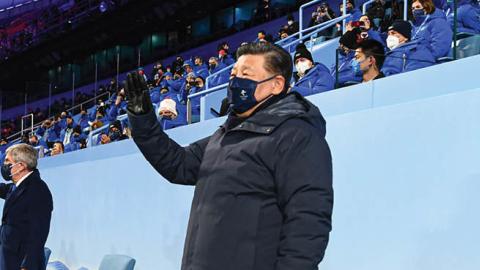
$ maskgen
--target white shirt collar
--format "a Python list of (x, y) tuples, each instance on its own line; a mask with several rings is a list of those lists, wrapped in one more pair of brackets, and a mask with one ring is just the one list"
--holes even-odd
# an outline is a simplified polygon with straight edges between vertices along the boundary
[(23, 181), (31, 174), (34, 172), (32, 171), (23, 176), (20, 180), (15, 183), (16, 187), (18, 188)]

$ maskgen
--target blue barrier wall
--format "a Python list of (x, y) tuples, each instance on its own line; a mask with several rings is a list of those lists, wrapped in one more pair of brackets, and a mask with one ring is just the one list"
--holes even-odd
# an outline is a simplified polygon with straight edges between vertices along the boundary
[[(422, 96), (399, 86), (405, 79), (400, 75), (385, 79), (386, 85), (380, 87), (372, 83), (310, 97), (327, 116), (327, 139), (332, 150), (334, 174), (335, 204), (331, 239), (322, 268), (328, 270), (346, 269), (397, 270), (479, 269), (480, 259), (477, 253), (480, 248), (480, 218), (476, 214), (480, 199), (477, 191), (480, 187), (480, 126), (477, 119), (480, 114), (480, 86), (474, 76), (468, 82), (458, 82), (422, 88)], [(137, 259), (137, 269), (179, 269), (193, 188), (169, 184), (148, 165), (131, 140), (114, 143), (40, 160), (41, 174), (52, 190), (55, 205), (50, 236), (47, 244), (53, 251), (51, 258), (64, 261), (74, 269), (85, 266), (91, 269), (97, 269), (104, 254), (112, 253), (127, 254)], [(169, 135), (182, 145), (212, 134), (224, 119), (213, 119), (201, 123), (169, 130)], [(479, 63), (463, 61), (462, 73), (467, 73)], [(416, 76), (414, 71), (408, 78)], [(382, 91), (390, 91), (382, 96)], [(421, 83), (412, 81), (420, 87)]]

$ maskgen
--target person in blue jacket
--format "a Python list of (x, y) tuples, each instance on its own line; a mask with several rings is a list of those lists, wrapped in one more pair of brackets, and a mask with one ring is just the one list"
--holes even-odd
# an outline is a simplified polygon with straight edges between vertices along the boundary
[[(358, 48), (357, 35), (354, 31), (348, 31), (340, 38), (338, 51), (339, 55), (338, 72), (338, 77), (337, 86), (340, 87), (344, 86), (349, 83), (360, 82), (363, 80), (361, 73), (354, 72), (352, 65), (355, 57), (355, 50)], [(331, 70), (332, 77), (336, 80), (337, 74), (337, 66), (334, 64)]]
[(386, 55), (386, 58), (381, 71), (387, 76), (418, 69), (430, 66), (435, 64), (435, 59), (426, 46), (417, 40), (410, 41), (411, 35), (411, 23), (400, 20), (395, 22), (388, 28), (388, 33), (387, 44), (390, 50)]
[(194, 71), (197, 76), (202, 76), (200, 77), (205, 78), (209, 75), (209, 71), (207, 66), (204, 62), (202, 58), (200, 56), (196, 56), (194, 60), (194, 68), (193, 66)]
[[(347, 0), (346, 3), (346, 12), (347, 14), (351, 14), (351, 16), (345, 19), (345, 22), (348, 24), (355, 21), (358, 21), (362, 15), (362, 13), (359, 9), (355, 7), (355, 3), (354, 0)], [(343, 2), (341, 2), (340, 5), (340, 16), (343, 16)]]
[(334, 89), (334, 80), (327, 67), (320, 63), (315, 63), (311, 54), (304, 44), (298, 44), (294, 57), (294, 63), (297, 71), (293, 74), (295, 81), (292, 91), (298, 92), (303, 96), (311, 95), (327, 91)]
[(379, 42), (386, 48), (386, 44), (385, 40), (380, 34), (377, 30), (373, 29), (372, 25), (372, 21), (368, 15), (364, 15), (360, 17), (359, 21), (364, 23), (364, 25), (360, 27), (361, 33), (362, 36), (363, 34), (366, 38), (375, 40)]
[(166, 130), (180, 126), (187, 125), (186, 118), (186, 114), (185, 105), (180, 104), (179, 100), (174, 97), (171, 98), (166, 98), (160, 102), (159, 107), (157, 113), (157, 117), (163, 130)]
[(89, 127), (89, 120), (87, 111), (84, 109), (81, 110), (80, 116), (78, 120), (78, 124), (82, 130)]
[[(459, 0), (457, 10), (457, 33), (461, 33), (480, 34), (480, 8), (478, 4), (471, 0)], [(454, 15), (452, 11), (448, 16), (448, 20), (452, 28), (454, 28)]]
[(61, 130), (60, 125), (60, 121), (53, 121), (49, 119), (46, 119), (42, 124), (36, 131), (36, 135), (42, 137), (47, 144), (49, 148), (52, 148), (54, 143), (59, 139), (60, 134)]
[(418, 0), (412, 3), (412, 11), (414, 18), (414, 27), (412, 31), (412, 40), (418, 40), (426, 45), (436, 59), (447, 56), (450, 52), (453, 34), (449, 24), (443, 11), (436, 8), (431, 0)]
[[(220, 85), (228, 82), (230, 74), (230, 70), (226, 70), (209, 78), (208, 87), (212, 87)], [(210, 75), (212, 75), (225, 68), (227, 66), (226, 65), (218, 61), (219, 60), (215, 57), (211, 57), (209, 60), (209, 69)]]

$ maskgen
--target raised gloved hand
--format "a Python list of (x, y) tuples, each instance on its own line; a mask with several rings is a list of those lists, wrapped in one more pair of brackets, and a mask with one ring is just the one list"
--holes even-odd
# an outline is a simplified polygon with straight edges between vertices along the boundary
[(138, 115), (144, 114), (150, 112), (153, 108), (152, 103), (150, 97), (150, 93), (144, 78), (135, 72), (130, 72), (132, 73), (127, 74), (127, 79), (125, 85), (125, 91), (128, 98), (128, 103), (127, 108), (129, 112), (133, 114)]

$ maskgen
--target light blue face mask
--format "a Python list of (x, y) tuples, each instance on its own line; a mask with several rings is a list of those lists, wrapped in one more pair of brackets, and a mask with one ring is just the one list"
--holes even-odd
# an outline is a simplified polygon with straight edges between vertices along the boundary
[(351, 63), (352, 68), (355, 75), (362, 75), (362, 73), (360, 67), (360, 66), (366, 59), (362, 61), (359, 61), (355, 59), (353, 59)]

